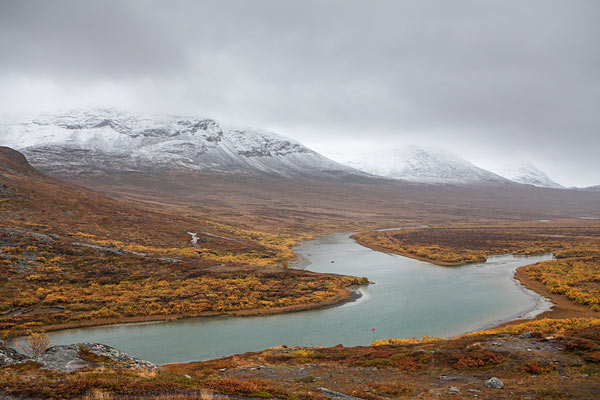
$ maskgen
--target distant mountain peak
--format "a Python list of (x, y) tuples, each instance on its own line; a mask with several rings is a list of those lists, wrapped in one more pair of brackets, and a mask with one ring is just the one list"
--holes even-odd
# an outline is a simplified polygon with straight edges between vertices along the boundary
[(333, 158), (338, 161), (365, 172), (389, 178), (423, 183), (438, 184), (456, 184), (460, 185), (483, 184), (501, 184), (510, 183), (506, 179), (494, 173), (478, 167), (468, 161), (440, 148), (407, 145), (389, 149), (376, 151), (368, 153), (350, 154), (344, 154)]
[(504, 168), (499, 174), (517, 183), (527, 184), (539, 187), (554, 188), (565, 188), (553, 180), (545, 173), (532, 164), (530, 163), (523, 163), (523, 164), (506, 168)]

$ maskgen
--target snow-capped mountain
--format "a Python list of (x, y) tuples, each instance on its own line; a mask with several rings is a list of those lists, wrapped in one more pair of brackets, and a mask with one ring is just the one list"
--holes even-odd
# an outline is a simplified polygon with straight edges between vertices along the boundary
[(33, 165), (45, 171), (59, 174), (101, 174), (107, 171), (144, 171), (166, 169), (208, 170), (227, 173), (232, 172), (263, 173), (287, 176), (298, 175), (318, 176), (360, 173), (325, 157), (295, 141), (273, 133), (254, 129), (239, 129), (225, 126), (211, 119), (202, 118), (128, 114), (113, 110), (93, 110), (89, 111), (74, 111), (30, 117), (14, 123), (0, 125), (0, 145), (12, 147), (24, 153)]
[(368, 173), (385, 177), (423, 183), (436, 184), (456, 184), (460, 185), (483, 184), (503, 184), (511, 182), (490, 171), (480, 168), (461, 158), (448, 152), (438, 149), (427, 149), (415, 146), (404, 146), (388, 150), (384, 150), (367, 153), (331, 155), (332, 159)]
[(596, 192), (600, 192), (600, 185), (595, 185), (597, 186), (592, 186), (583, 188), (583, 190)]
[(554, 181), (546, 174), (533, 165), (528, 163), (512, 168), (506, 168), (499, 172), (499, 174), (517, 183), (527, 184), (539, 187), (554, 188), (564, 188), (563, 186)]

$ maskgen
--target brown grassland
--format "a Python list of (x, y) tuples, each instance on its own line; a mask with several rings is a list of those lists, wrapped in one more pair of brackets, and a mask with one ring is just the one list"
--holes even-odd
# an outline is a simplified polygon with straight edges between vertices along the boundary
[[(293, 311), (340, 303), (351, 296), (348, 286), (367, 283), (365, 279), (327, 274), (320, 274), (286, 268), (295, 256), (290, 246), (311, 236), (304, 233), (290, 234), (273, 229), (269, 232), (221, 223), (206, 218), (204, 214), (185, 214), (113, 198), (42, 175), (36, 171), (16, 152), (0, 151), (0, 298), (0, 336), (9, 337), (37, 330), (47, 330), (112, 323), (141, 321), (233, 313), (248, 314)], [(194, 247), (187, 232), (197, 232), (198, 242)]]
[[(525, 285), (553, 298), (555, 309), (534, 321), (513, 323), (448, 340), (439, 338), (381, 340), (365, 347), (299, 348), (277, 348), (211, 361), (168, 365), (153, 370), (131, 369), (98, 360), (98, 366), (68, 373), (42, 369), (38, 363), (29, 362), (0, 368), (0, 396), (11, 398), (55, 398), (122, 399), (127, 398), (188, 399), (239, 396), (243, 398), (328, 399), (320, 387), (371, 400), (394, 398), (506, 398), (592, 399), (600, 396), (600, 221), (567, 219), (550, 222), (517, 222), (458, 225), (466, 209), (434, 213), (434, 223), (453, 222), (450, 226), (388, 231), (363, 232), (353, 236), (359, 243), (377, 250), (392, 252), (448, 266), (484, 260), (491, 254), (526, 254), (554, 253), (556, 259), (521, 268), (516, 275)], [(35, 171), (16, 153), (0, 149), (0, 335), (10, 337), (30, 332), (92, 325), (225, 314), (249, 314), (293, 311), (336, 304), (349, 298), (348, 286), (366, 284), (366, 278), (321, 274), (287, 268), (294, 257), (291, 246), (314, 235), (349, 228), (383, 226), (387, 215), (368, 211), (355, 221), (350, 217), (354, 211), (349, 206), (337, 214), (318, 207), (309, 215), (294, 212), (294, 206), (266, 207), (257, 214), (248, 214), (248, 209), (216, 211), (172, 202), (164, 203), (141, 192), (117, 198), (50, 178)], [(503, 390), (486, 388), (482, 383), (493, 375), (501, 378), (507, 386)], [(424, 214), (411, 220), (402, 216), (387, 222), (423, 223)], [(192, 245), (188, 231), (197, 233), (198, 243)]]

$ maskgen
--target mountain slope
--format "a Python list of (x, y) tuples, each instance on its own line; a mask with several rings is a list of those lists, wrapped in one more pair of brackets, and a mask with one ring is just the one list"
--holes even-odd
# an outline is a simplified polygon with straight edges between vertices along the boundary
[(378, 152), (339, 156), (337, 160), (359, 170), (384, 177), (422, 183), (439, 184), (505, 184), (510, 182), (504, 178), (491, 172), (478, 167), (463, 159), (447, 152), (435, 149), (426, 149), (415, 146), (406, 146)]
[[(353, 293), (345, 288), (356, 282), (354, 278), (279, 267), (295, 257), (290, 246), (308, 237), (297, 233), (293, 237), (278, 231), (273, 233), (223, 223), (197, 207), (193, 209), (118, 199), (35, 172), (24, 174), (32, 169), (21, 154), (9, 148), (0, 148), (0, 336), (22, 335), (34, 327), (48, 330), (98, 324), (134, 322), (206, 315), (244, 313), (248, 315), (316, 308), (346, 300)], [(314, 293), (306, 293), (307, 286), (313, 288)], [(281, 293), (274, 300), (272, 292)]]
[(28, 176), (34, 176), (39, 174), (38, 171), (33, 168), (22, 154), (8, 147), (0, 146), (0, 174), (2, 172), (13, 175)]
[(583, 190), (595, 192), (600, 192), (600, 185), (595, 185), (597, 186), (592, 186), (584, 188), (583, 189)]
[(539, 187), (554, 188), (564, 188), (563, 186), (554, 181), (546, 174), (532, 164), (527, 163), (514, 168), (507, 168), (498, 173), (506, 178), (518, 183), (527, 184)]
[(154, 116), (127, 114), (113, 110), (94, 110), (45, 115), (25, 119), (19, 123), (0, 125), (0, 144), (21, 150), (37, 168), (60, 175), (71, 174), (100, 174), (112, 171), (136, 171), (184, 169), (228, 173), (234, 172), (271, 174), (285, 176), (336, 176), (342, 174), (357, 174), (352, 169), (326, 158), (295, 141), (269, 132), (252, 129), (237, 129), (224, 126), (213, 120), (191, 117)]

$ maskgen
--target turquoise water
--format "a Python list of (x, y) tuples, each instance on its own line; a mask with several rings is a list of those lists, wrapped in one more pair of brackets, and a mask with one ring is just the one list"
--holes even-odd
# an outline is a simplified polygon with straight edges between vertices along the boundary
[(170, 322), (135, 324), (69, 330), (51, 333), (51, 344), (67, 344), (81, 342), (100, 342), (110, 345), (135, 356), (158, 364), (210, 359), (282, 345), (332, 346), (340, 343), (344, 345), (367, 345), (375, 338), (437, 336), (452, 336), (478, 329), (517, 317), (532, 316), (548, 305), (545, 300), (533, 292), (526, 290), (512, 278), (517, 267), (549, 259), (551, 255), (528, 257), (499, 256), (490, 258), (488, 262), (457, 267), (442, 267), (396, 255), (374, 251), (357, 244), (345, 234), (326, 236), (301, 244), (295, 248), (301, 260), (297, 265), (314, 271), (366, 276), (376, 284), (360, 288), (362, 296), (356, 301), (332, 308), (268, 316), (199, 318)]

